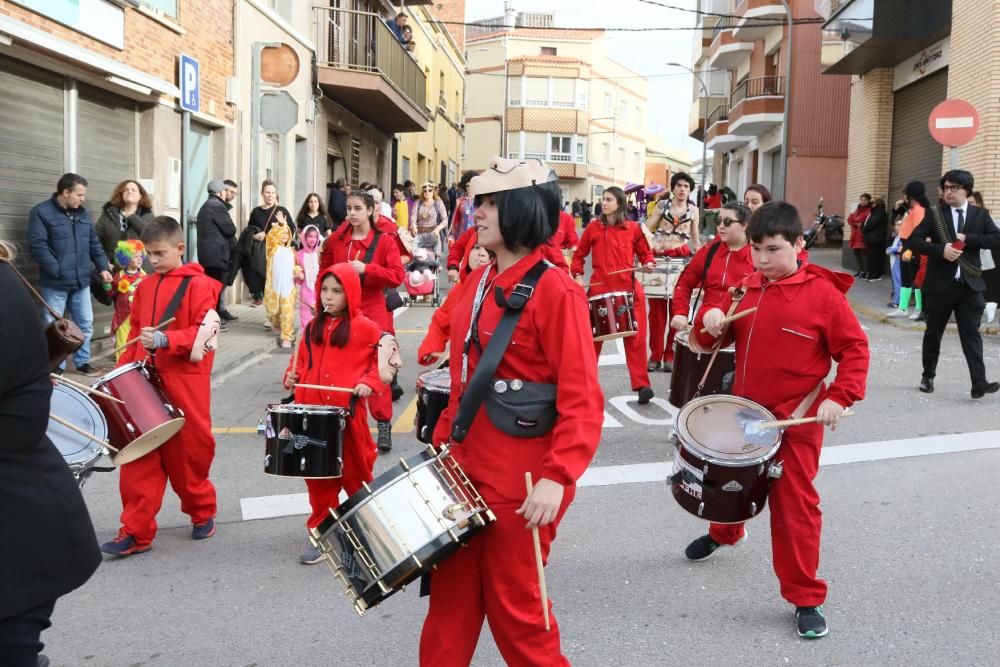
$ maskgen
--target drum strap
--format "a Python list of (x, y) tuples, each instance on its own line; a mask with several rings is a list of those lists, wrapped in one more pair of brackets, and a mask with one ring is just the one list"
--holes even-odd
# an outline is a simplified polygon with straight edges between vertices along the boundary
[(514, 288), (509, 298), (505, 297), (501, 288), (497, 288), (495, 297), (498, 304), (504, 308), (504, 312), (472, 375), (467, 388), (460, 400), (457, 415), (453, 423), (451, 438), (457, 442), (464, 440), (473, 421), (484, 401), (489, 385), (511, 339), (516, 325), (536, 286), (544, 271), (552, 265), (542, 259), (532, 267)]
[[(698, 398), (706, 383), (719, 351), (721, 346), (721, 335), (719, 341), (713, 349), (712, 355), (699, 382), (697, 389), (692, 398)], [(738, 288), (734, 291), (732, 302), (726, 317), (732, 316), (739, 305), (745, 293), (742, 288)]]
[(708, 248), (705, 260), (701, 283), (701, 289), (696, 303), (693, 308), (689, 308), (688, 316), (693, 320), (693, 316), (697, 313), (704, 299), (704, 294), (706, 293), (707, 277), (710, 265), (722, 242), (720, 239), (719, 241), (714, 243)]
[(185, 276), (182, 280), (159, 320), (156, 326), (160, 325), (173, 317), (177, 311), (191, 281), (194, 276)]

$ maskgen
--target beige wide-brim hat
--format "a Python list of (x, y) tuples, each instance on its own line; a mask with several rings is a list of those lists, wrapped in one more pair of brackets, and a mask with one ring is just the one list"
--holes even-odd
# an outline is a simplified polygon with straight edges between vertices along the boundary
[(557, 181), (558, 177), (550, 167), (537, 159), (507, 159), (495, 156), (489, 160), (489, 167), (476, 177), (472, 178), (469, 184), (469, 194), (474, 197), (479, 195), (511, 190)]

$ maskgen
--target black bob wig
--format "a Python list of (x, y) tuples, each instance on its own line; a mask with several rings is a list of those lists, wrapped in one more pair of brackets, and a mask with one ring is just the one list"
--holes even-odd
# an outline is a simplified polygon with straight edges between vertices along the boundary
[(520, 247), (532, 250), (543, 244), (555, 233), (558, 227), (562, 196), (556, 180), (515, 189), (477, 195), (475, 199), (476, 207), (486, 198), (491, 196), (497, 205), (500, 231), (507, 249), (513, 251)]

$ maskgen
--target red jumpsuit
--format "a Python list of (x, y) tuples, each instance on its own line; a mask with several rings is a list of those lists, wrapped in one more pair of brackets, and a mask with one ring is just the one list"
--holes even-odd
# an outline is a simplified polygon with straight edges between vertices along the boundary
[[(844, 295), (854, 281), (849, 276), (805, 263), (791, 276), (771, 283), (757, 271), (742, 281), (747, 290), (736, 312), (757, 305), (757, 313), (732, 323), (724, 335), (723, 345), (736, 341), (736, 372), (732, 394), (751, 399), (769, 409), (777, 419), (785, 419), (827, 377), (833, 361), (837, 362), (836, 377), (829, 387), (823, 387), (803, 416), (814, 416), (823, 400), (830, 399), (846, 408), (864, 397), (869, 361), (868, 340)], [(773, 562), (783, 598), (797, 606), (814, 606), (824, 604), (828, 584), (817, 577), (822, 521), (818, 494), (813, 484), (818, 468), (823, 436), (823, 425), (808, 424), (786, 428), (775, 460), (783, 463), (783, 476), (772, 482), (769, 496)], [(717, 307), (728, 313), (731, 294), (716, 304), (706, 303), (696, 318), (691, 334), (703, 348), (712, 346), (716, 339), (700, 332), (706, 308)], [(744, 524), (710, 525), (709, 535), (720, 544), (733, 544), (744, 536)]]
[[(392, 311), (386, 310), (384, 288), (395, 289), (403, 282), (404, 271), (396, 242), (393, 237), (398, 238), (395, 234), (380, 233), (378, 243), (371, 260), (366, 266), (361, 282), (361, 309), (363, 314), (379, 326), (381, 331), (394, 332)], [(375, 231), (371, 230), (365, 239), (357, 240), (352, 238), (353, 227), (349, 224), (343, 226), (325, 240), (320, 259), (320, 271), (332, 265), (357, 259), (363, 261), (374, 239)], [(391, 421), (392, 415), (391, 391), (385, 390), (372, 395), (368, 400), (369, 407), (374, 418), (378, 421)]]
[[(189, 263), (164, 274), (147, 276), (137, 288), (130, 316), (131, 331), (138, 333), (142, 328), (156, 326), (184, 276), (193, 276), (174, 316), (176, 320), (164, 330), (168, 339), (168, 346), (150, 355), (172, 404), (183, 411), (186, 423), (178, 433), (152, 452), (120, 467), (119, 487), (123, 506), (121, 521), (124, 531), (135, 538), (137, 544), (143, 546), (152, 543), (157, 531), (156, 516), (160, 509), (167, 481), (180, 499), (182, 511), (190, 516), (193, 524), (205, 522), (216, 515), (216, 490), (208, 477), (215, 450), (215, 441), (211, 431), (211, 401), (210, 378), (215, 352), (208, 352), (199, 363), (189, 361), (192, 345), (206, 313), (216, 307), (220, 283), (207, 277), (199, 264)], [(149, 353), (139, 342), (124, 350), (116, 366), (120, 366), (144, 359)]]
[[(585, 228), (572, 259), (571, 273), (574, 277), (584, 275), (584, 258), (590, 253), (593, 269), (588, 296), (614, 292), (632, 291), (634, 295), (634, 315), (638, 330), (637, 334), (623, 339), (626, 358), (633, 391), (650, 385), (646, 353), (646, 308), (644, 290), (632, 271), (608, 275), (609, 272), (632, 267), (637, 256), (642, 266), (655, 261), (646, 237), (636, 222), (630, 221), (608, 226), (598, 220)], [(598, 356), (602, 348), (602, 341), (593, 342)]]
[[(649, 299), (649, 327), (650, 361), (672, 363), (674, 355), (674, 344), (675, 330), (668, 328), (670, 318), (679, 314), (687, 314), (686, 310), (680, 309), (672, 299)], [(686, 237), (691, 235), (691, 225), (696, 207), (689, 203), (686, 213), (676, 220), (670, 210), (670, 202), (665, 200), (658, 208), (662, 216), (651, 230), (667, 233), (668, 245), (674, 246), (667, 249), (653, 252), (658, 256), (669, 257), (689, 257), (693, 254)]]
[[(673, 315), (681, 315), (688, 316), (693, 290), (700, 287), (702, 291), (701, 303), (720, 303), (726, 298), (729, 289), (738, 284), (746, 277), (755, 272), (749, 243), (737, 250), (733, 250), (726, 244), (718, 239), (699, 249), (679, 277), (674, 290), (673, 303)], [(718, 246), (713, 255), (706, 275), (705, 264), (710, 251), (713, 246)]]
[[(295, 372), (300, 383), (354, 388), (360, 382), (376, 392), (384, 391), (377, 369), (377, 347), (381, 333), (380, 328), (360, 311), (361, 287), (358, 275), (348, 264), (337, 264), (322, 270), (318, 275), (316, 287), (318, 316), (302, 336)], [(373, 480), (373, 466), (378, 454), (368, 425), (365, 401), (358, 401), (343, 433), (343, 477), (330, 479), (306, 479), (312, 513), (307, 521), (307, 528), (317, 527), (329, 513), (329, 509), (338, 507), (341, 488), (351, 495), (360, 489), (363, 483)], [(323, 279), (332, 273), (344, 288), (350, 322), (350, 339), (343, 349), (329, 345), (330, 336), (342, 318), (323, 314), (319, 296)], [(327, 392), (313, 389), (295, 388), (295, 403), (348, 407), (351, 396), (343, 392)], [(323, 326), (323, 344), (313, 343), (312, 333), (315, 326)], [(292, 371), (291, 361), (285, 375)]]
[(550, 240), (555, 246), (561, 250), (572, 250), (579, 244), (579, 237), (576, 231), (576, 227), (574, 218), (564, 211), (559, 213), (559, 225), (555, 233)]
[[(569, 664), (561, 654), (559, 628), (553, 615), (550, 632), (545, 632), (532, 540), (524, 518), (514, 513), (526, 497), (524, 472), (530, 472), (535, 483), (543, 477), (565, 485), (561, 508), (556, 521), (539, 529), (543, 558), (547, 558), (558, 524), (575, 494), (575, 483), (591, 461), (601, 437), (604, 398), (598, 380), (586, 302), (583, 293), (564, 271), (545, 270), (522, 314), (495, 377), (557, 384), (557, 419), (551, 432), (531, 439), (508, 436), (496, 428), (481, 408), (462, 443), (454, 445), (453, 453), (498, 519), (440, 565), (432, 574), (430, 604), (420, 643), (420, 665), (468, 665), (473, 657), (485, 617), (504, 660), (510, 665), (544, 665)], [(467, 278), (468, 285), (454, 308), (451, 323), (451, 390), (449, 404), (435, 428), (434, 442), (447, 442), (463, 390), (461, 375), (463, 343), (468, 330), (477, 287), (484, 270), (496, 274), (493, 264), (478, 269)], [(493, 297), (493, 287), (501, 287), (506, 295), (543, 256), (540, 247), (496, 277), (484, 300), (479, 321), (480, 343), (485, 348), (502, 314)], [(470, 347), (469, 379), (482, 355), (475, 343)]]

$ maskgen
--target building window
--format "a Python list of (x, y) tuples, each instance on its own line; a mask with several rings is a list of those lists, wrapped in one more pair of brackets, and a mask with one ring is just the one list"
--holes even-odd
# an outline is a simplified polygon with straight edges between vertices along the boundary
[(604, 113), (610, 116), (613, 112), (613, 106), (612, 95), (609, 93), (604, 93), (603, 100), (603, 105)]
[(524, 147), (523, 158), (535, 158), (543, 161), (547, 159), (546, 154), (547, 147), (546, 144), (546, 136), (544, 133), (528, 132), (524, 134)]
[(552, 56), (557, 56), (557, 47), (541, 47), (541, 55)]
[(360, 183), (361, 159), (361, 147), (362, 145), (360, 140), (352, 137), (351, 142), (351, 181), (354, 185)]
[(618, 148), (618, 166), (624, 167), (626, 163), (626, 152), (624, 148)]
[[(176, 20), (178, 17), (178, 0), (138, 0), (137, 4), (156, 13)], [(269, 4), (274, 7), (273, 0)]]
[(584, 163), (586, 153), (585, 149), (585, 145), (583, 141), (577, 141), (576, 146), (576, 163)]
[(508, 82), (508, 105), (515, 106), (520, 106), (522, 103), (522, 77), (511, 77)]
[(525, 77), (525, 88), (524, 105), (529, 106), (548, 106), (549, 100), (549, 79), (537, 77)]
[(633, 152), (633, 170), (639, 170), (641, 165), (640, 156), (640, 152)]
[(572, 137), (567, 135), (552, 135), (550, 139), (550, 155), (548, 159), (559, 162), (571, 162), (573, 158), (572, 149)]
[(637, 106), (635, 108), (635, 126), (642, 129), (642, 111), (641, 107)]
[(557, 78), (551, 79), (551, 90), (552, 94), (551, 98), (550, 105), (555, 107), (570, 108), (574, 107), (574, 100), (576, 84), (575, 79)]
[(404, 182), (411, 179), (411, 163), (410, 158), (404, 157), (402, 159), (402, 179)]
[(610, 143), (604, 142), (602, 145), (602, 162), (606, 165), (611, 165), (611, 148)]
[(623, 124), (627, 122), (627, 118), (628, 114), (627, 109), (627, 105), (625, 101), (620, 101), (619, 121)]

